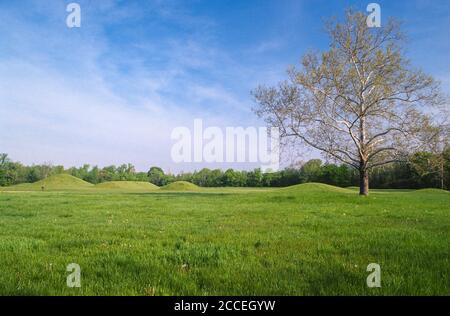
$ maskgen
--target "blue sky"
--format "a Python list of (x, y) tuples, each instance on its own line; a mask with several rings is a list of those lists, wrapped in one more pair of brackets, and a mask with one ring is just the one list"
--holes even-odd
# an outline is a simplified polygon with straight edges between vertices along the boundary
[[(326, 49), (329, 41), (323, 31), (323, 18), (342, 15), (347, 6), (364, 11), (369, 1), (308, 0), (216, 0), (144, 1), (80, 0), (82, 21), (81, 28), (66, 28), (66, 5), (73, 1), (12, 1), (0, 0), (0, 152), (6, 152), (14, 159), (28, 164), (48, 162), (70, 166), (88, 163), (101, 166), (131, 162), (141, 171), (154, 164), (174, 172), (212, 166), (205, 164), (179, 165), (171, 162), (170, 151), (173, 142), (170, 138), (171, 130), (177, 126), (192, 127), (194, 118), (202, 118), (206, 126), (263, 126), (251, 111), (253, 102), (249, 92), (259, 84), (273, 84), (284, 78), (286, 67), (295, 64), (308, 49)], [(445, 91), (450, 92), (450, 1), (380, 1), (382, 21), (391, 15), (403, 21), (403, 28), (409, 40), (405, 51), (413, 63), (441, 81)], [(306, 153), (299, 159), (311, 157), (315, 153)], [(237, 168), (248, 168), (253, 166), (243, 165)]]

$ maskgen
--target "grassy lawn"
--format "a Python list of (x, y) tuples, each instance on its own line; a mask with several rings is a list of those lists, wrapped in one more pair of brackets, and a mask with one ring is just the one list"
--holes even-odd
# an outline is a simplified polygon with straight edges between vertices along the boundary
[[(321, 295), (431, 295), (450, 295), (450, 194), (439, 190), (423, 190), (407, 192), (375, 190), (368, 198), (360, 197), (351, 189), (342, 189), (316, 184), (308, 184), (282, 189), (203, 189), (193, 192), (135, 192), (99, 190), (52, 192), (0, 191), (0, 294), (9, 295)], [(81, 288), (66, 287), (66, 266), (73, 261), (81, 266)], [(373, 262), (381, 265), (381, 288), (368, 288), (366, 266)]]

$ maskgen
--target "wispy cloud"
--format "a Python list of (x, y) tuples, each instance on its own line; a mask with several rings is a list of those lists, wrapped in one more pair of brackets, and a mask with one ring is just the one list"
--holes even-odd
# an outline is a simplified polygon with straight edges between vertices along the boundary
[[(103, 0), (99, 1), (79, 0), (82, 10), (82, 28), (69, 30), (65, 25), (67, 1), (42, 1), (24, 0), (0, 2), (0, 125), (3, 131), (0, 138), (0, 152), (7, 152), (15, 159), (28, 163), (50, 162), (72, 166), (86, 162), (102, 165), (132, 162), (142, 171), (155, 164), (173, 170), (190, 168), (183, 166), (174, 166), (170, 161), (171, 131), (174, 126), (191, 126), (194, 118), (202, 118), (206, 125), (231, 126), (246, 126), (262, 124), (251, 112), (253, 101), (249, 91), (259, 84), (272, 84), (282, 79), (287, 66), (297, 62), (303, 50), (315, 44), (323, 45), (324, 41), (318, 38), (322, 16), (332, 15), (336, 5), (323, 1), (321, 8), (330, 12), (318, 10), (318, 6), (297, 1), (248, 2), (239, 6), (223, 8), (221, 2), (189, 2), (172, 0), (132, 1)], [(440, 31), (441, 35), (418, 38), (429, 43), (441, 39), (443, 32), (440, 28), (446, 23), (443, 17), (429, 28), (435, 34)], [(445, 69), (447, 53), (431, 52), (440, 57)], [(445, 73), (437, 68), (436, 74), (447, 86)], [(448, 45), (440, 41), (440, 47), (448, 51)], [(413, 28), (412, 34), (424, 32)], [(311, 16), (304, 14), (304, 10), (311, 12)], [(432, 70), (439, 66), (431, 65)]]
[[(221, 116), (221, 123), (230, 125), (239, 110), (237, 97), (216, 83), (205, 84), (205, 77), (194, 75), (192, 71), (207, 71), (216, 67), (218, 62), (224, 62), (216, 54), (216, 50), (206, 38), (201, 41), (196, 37), (162, 38), (156, 43), (140, 38), (123, 41), (111, 38), (105, 25), (116, 24), (133, 16), (137, 12), (133, 6), (119, 11), (114, 1), (101, 2), (98, 6), (88, 5), (81, 7), (87, 12), (81, 28), (69, 30), (61, 23), (66, 14), (62, 5), (41, 7), (32, 2), (23, 8), (44, 14), (42, 19), (21, 19), (21, 8), (2, 11), (0, 29), (5, 36), (2, 46), (8, 42), (8, 51), (0, 60), (0, 125), (9, 132), (0, 139), (1, 151), (8, 151), (12, 157), (28, 163), (51, 161), (56, 164), (77, 165), (86, 162), (102, 165), (131, 161), (144, 171), (151, 163), (174, 169), (170, 162), (171, 130), (177, 126), (191, 124), (194, 118), (201, 117), (207, 121), (216, 121), (217, 107), (233, 105), (235, 114)], [(154, 12), (162, 19), (174, 19), (173, 13), (155, 3)], [(96, 21), (92, 20), (92, 11), (102, 12), (104, 17)], [(195, 20), (182, 13), (185, 23), (194, 24)]]

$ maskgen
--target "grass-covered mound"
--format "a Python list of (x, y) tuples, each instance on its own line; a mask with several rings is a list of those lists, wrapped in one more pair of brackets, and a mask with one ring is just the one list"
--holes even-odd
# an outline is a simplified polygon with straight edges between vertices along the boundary
[(4, 191), (44, 191), (73, 190), (88, 189), (93, 187), (93, 184), (90, 183), (76, 177), (72, 176), (68, 174), (58, 174), (49, 177), (45, 179), (32, 183), (25, 183), (3, 188)]
[(287, 187), (279, 189), (280, 191), (289, 192), (306, 192), (304, 193), (313, 192), (333, 192), (350, 193), (354, 193), (353, 191), (348, 189), (321, 183), (302, 183), (304, 184), (300, 184)]
[(196, 191), (200, 189), (201, 188), (196, 185), (186, 181), (177, 181), (175, 182), (174, 182), (162, 187), (161, 189), (163, 190), (172, 191)]
[(120, 190), (147, 191), (159, 189), (159, 187), (151, 183), (142, 181), (110, 181), (108, 182), (104, 182), (96, 185), (95, 188), (105, 189)]

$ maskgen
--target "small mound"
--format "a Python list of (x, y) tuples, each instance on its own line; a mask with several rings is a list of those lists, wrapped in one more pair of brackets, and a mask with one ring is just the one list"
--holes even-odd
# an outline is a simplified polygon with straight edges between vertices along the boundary
[(45, 179), (32, 183), (25, 183), (12, 186), (6, 188), (6, 190), (25, 191), (45, 191), (50, 190), (54, 191), (61, 190), (70, 190), (87, 189), (93, 187), (93, 184), (90, 183), (76, 177), (72, 176), (68, 174), (58, 174), (49, 177)]
[(196, 185), (186, 181), (178, 181), (174, 182), (162, 187), (161, 189), (171, 191), (196, 191), (200, 189), (201, 188)]
[(105, 182), (95, 185), (95, 188), (107, 189), (122, 190), (131, 190), (146, 191), (155, 190), (159, 188), (159, 187), (151, 183), (142, 181), (108, 181), (110, 182)]
[(353, 193), (352, 191), (348, 189), (330, 185), (321, 183), (302, 183), (304, 184), (299, 184), (279, 189), (283, 191), (296, 192), (311, 192), (315, 191), (326, 192), (334, 192), (349, 193), (349, 192)]
[(411, 192), (418, 193), (432, 193), (445, 194), (449, 194), (450, 192), (442, 189), (432, 188), (427, 188), (423, 189), (419, 189)]

